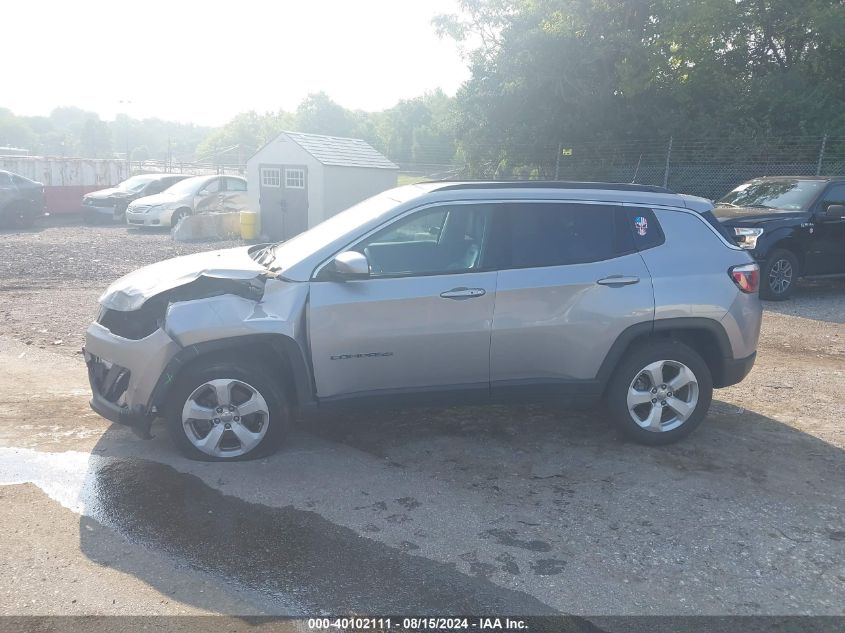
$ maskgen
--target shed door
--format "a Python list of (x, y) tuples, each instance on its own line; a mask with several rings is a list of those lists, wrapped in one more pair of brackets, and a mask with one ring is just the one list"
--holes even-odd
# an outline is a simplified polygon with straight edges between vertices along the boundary
[(286, 240), (308, 229), (308, 197), (307, 188), (308, 174), (306, 165), (259, 164), (259, 199), (262, 231), (272, 240)]

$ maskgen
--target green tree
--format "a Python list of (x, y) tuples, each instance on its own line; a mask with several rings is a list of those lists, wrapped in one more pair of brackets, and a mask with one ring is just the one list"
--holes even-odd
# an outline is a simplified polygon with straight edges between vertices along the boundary
[(79, 149), (83, 157), (92, 158), (106, 158), (111, 156), (111, 135), (107, 125), (95, 115), (88, 117), (83, 124), (79, 136)]
[(462, 16), (442, 16), (435, 22), (440, 33), (457, 38), (469, 47), (472, 77), (457, 94), (456, 131), (461, 147), (475, 169), (505, 175), (555, 158), (548, 148), (561, 141), (580, 140), (747, 135), (845, 134), (845, 85), (840, 76), (845, 50), (845, 4), (837, 0), (515, 0), (462, 0)]

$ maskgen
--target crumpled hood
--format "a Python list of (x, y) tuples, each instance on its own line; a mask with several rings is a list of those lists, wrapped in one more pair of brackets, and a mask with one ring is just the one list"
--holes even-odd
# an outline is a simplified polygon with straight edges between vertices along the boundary
[(238, 247), (234, 248), (200, 253), (165, 260), (136, 270), (112, 283), (98, 300), (104, 308), (121, 311), (131, 311), (140, 308), (146, 300), (161, 293), (191, 282), (201, 277), (233, 279), (250, 279), (267, 272), (267, 268), (259, 264), (251, 258), (248, 252), (251, 247)]
[(106, 188), (108, 189), (99, 190), (85, 194), (84, 197), (94, 199), (106, 199), (111, 197), (120, 198), (130, 197), (134, 194), (117, 188)]

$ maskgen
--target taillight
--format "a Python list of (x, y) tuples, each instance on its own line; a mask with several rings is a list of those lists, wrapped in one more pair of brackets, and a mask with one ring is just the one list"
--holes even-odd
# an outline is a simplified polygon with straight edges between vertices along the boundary
[(731, 267), (728, 272), (730, 277), (739, 289), (745, 293), (750, 294), (758, 291), (760, 279), (760, 269), (757, 263), (749, 264)]

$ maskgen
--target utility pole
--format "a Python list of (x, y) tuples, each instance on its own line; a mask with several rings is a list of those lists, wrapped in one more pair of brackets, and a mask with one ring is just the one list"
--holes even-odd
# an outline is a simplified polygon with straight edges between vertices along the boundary
[(826, 145), (828, 139), (828, 135), (826, 132), (823, 137), (820, 149), (817, 166), (816, 172), (816, 176), (820, 176), (822, 168)]
[(667, 152), (665, 165), (663, 185), (664, 188), (668, 188), (669, 175), (670, 163), (671, 156), (673, 143), (673, 138), (674, 137), (670, 136)]
[(129, 149), (130, 145), (129, 138), (129, 127), (130, 123), (129, 116), (129, 107), (133, 102), (129, 100), (120, 100), (119, 103), (124, 106), (126, 119), (125, 132), (125, 148), (126, 178), (131, 177), (131, 170), (130, 153)]
[(560, 164), (562, 149), (562, 144), (558, 142), (557, 151), (556, 161), (555, 168), (555, 180), (559, 180), (559, 172)]

